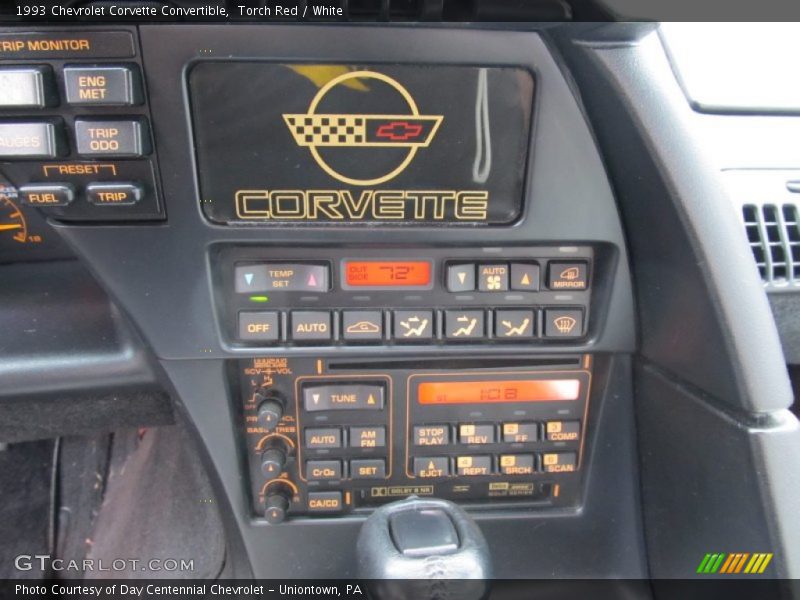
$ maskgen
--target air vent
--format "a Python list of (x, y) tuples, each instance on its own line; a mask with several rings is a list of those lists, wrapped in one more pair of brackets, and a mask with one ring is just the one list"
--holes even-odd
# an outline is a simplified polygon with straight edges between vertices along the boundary
[(767, 204), (761, 205), (747, 204), (742, 207), (744, 223), (749, 243), (762, 279), (768, 285), (782, 286), (800, 284), (800, 230), (797, 205), (791, 204)]

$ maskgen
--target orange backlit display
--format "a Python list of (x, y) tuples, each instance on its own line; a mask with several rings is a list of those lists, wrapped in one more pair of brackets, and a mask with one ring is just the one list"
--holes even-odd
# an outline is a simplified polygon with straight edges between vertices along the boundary
[(420, 404), (456, 404), (567, 401), (577, 400), (580, 393), (580, 379), (560, 379), (558, 380), (518, 380), (425, 382), (419, 384), (418, 397)]
[(344, 266), (346, 284), (350, 286), (377, 287), (402, 287), (407, 286), (411, 287), (428, 286), (431, 282), (431, 264), (427, 261), (345, 261)]

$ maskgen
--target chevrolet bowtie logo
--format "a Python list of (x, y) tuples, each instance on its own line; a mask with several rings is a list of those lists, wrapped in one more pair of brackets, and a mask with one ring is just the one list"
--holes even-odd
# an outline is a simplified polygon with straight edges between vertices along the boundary
[[(309, 148), (317, 164), (331, 176), (346, 183), (357, 185), (374, 185), (390, 180), (402, 172), (413, 159), (418, 149), (429, 146), (444, 117), (440, 115), (420, 115), (417, 105), (410, 93), (398, 82), (385, 74), (369, 71), (356, 71), (343, 74), (331, 80), (318, 91), (305, 114), (282, 114), (295, 142), (300, 146)], [(385, 114), (359, 113), (336, 114), (316, 112), (320, 103), (334, 87), (354, 78), (361, 79), (374, 79), (389, 85), (402, 96), (409, 109), (409, 114)], [(350, 177), (332, 168), (319, 152), (319, 148), (408, 148), (398, 167), (382, 176), (368, 179)]]

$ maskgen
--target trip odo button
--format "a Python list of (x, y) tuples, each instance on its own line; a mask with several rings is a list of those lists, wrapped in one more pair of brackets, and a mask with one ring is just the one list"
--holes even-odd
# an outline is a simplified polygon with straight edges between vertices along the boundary
[(141, 157), (151, 152), (148, 128), (143, 118), (138, 119), (98, 120), (75, 119), (75, 140), (78, 154), (84, 156), (101, 157)]

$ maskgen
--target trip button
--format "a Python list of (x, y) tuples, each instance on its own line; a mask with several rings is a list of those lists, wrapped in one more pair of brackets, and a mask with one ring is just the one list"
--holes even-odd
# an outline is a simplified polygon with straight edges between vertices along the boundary
[(270, 342), (279, 340), (279, 316), (278, 312), (272, 311), (251, 311), (247, 312), (240, 312), (238, 318), (238, 338), (245, 341), (266, 341)]
[(326, 311), (295, 311), (291, 313), (291, 339), (295, 341), (309, 341), (332, 340), (331, 321), (331, 314)]
[(584, 262), (576, 262), (572, 263), (550, 263), (548, 269), (548, 287), (552, 290), (585, 290), (588, 284), (587, 275), (587, 264)]
[(415, 476), (421, 478), (435, 478), (448, 476), (450, 472), (449, 458), (445, 457), (415, 457), (413, 461), (413, 471)]
[(380, 448), (385, 447), (386, 441), (386, 432), (383, 426), (366, 427), (351, 427), (349, 430), (349, 445), (353, 448)]
[(307, 428), (305, 431), (305, 444), (308, 449), (321, 449), (340, 448), (342, 444), (341, 430), (337, 428)]
[(133, 205), (140, 201), (143, 196), (143, 191), (140, 185), (132, 183), (91, 183), (86, 187), (87, 198), (90, 203), (100, 206), (110, 206)]
[(48, 122), (5, 122), (0, 124), (0, 158), (54, 158), (61, 153), (63, 139), (55, 124)]
[(143, 101), (141, 81), (138, 70), (128, 66), (92, 66), (70, 65), (64, 67), (64, 75), (67, 103), (74, 105), (93, 105), (98, 106), (131, 105), (139, 104)]
[(456, 459), (456, 471), (459, 476), (479, 476), (490, 475), (492, 472), (492, 460), (490, 456), (458, 456)]
[(425, 425), (421, 426), (415, 426), (413, 430), (414, 441), (414, 445), (419, 446), (439, 446), (449, 444), (449, 426), (445, 425)]
[(522, 423), (510, 422), (503, 424), (502, 429), (503, 441), (509, 443), (524, 443), (537, 441), (538, 437), (538, 423)]
[(336, 385), (313, 386), (304, 388), (303, 393), (304, 407), (307, 412), (314, 412), (332, 410), (382, 410), (384, 402), (384, 387), (380, 385), (358, 384), (340, 384)]
[(42, 108), (57, 104), (57, 94), (54, 84), (52, 70), (47, 66), (17, 66), (0, 68), (0, 108)]
[(69, 184), (31, 184), (20, 187), (18, 190), (19, 197), (22, 203), (33, 206), (42, 207), (55, 207), (66, 206), (72, 202), (74, 198), (74, 187)]
[(545, 433), (547, 441), (577, 441), (580, 436), (580, 421), (550, 421), (546, 423)]
[(328, 491), (324, 492), (308, 492), (308, 512), (313, 513), (333, 513), (341, 511), (342, 507), (342, 493), (338, 491)]
[(558, 472), (572, 472), (576, 470), (577, 462), (577, 455), (573, 452), (567, 452), (563, 453), (546, 453), (542, 455), (542, 467), (545, 472), (555, 473)]
[(433, 336), (433, 311), (429, 310), (410, 311), (406, 310), (402, 310), (393, 312), (393, 324), (394, 338), (399, 341), (430, 340)]
[(549, 338), (568, 338), (581, 337), (583, 333), (583, 312), (579, 309), (546, 309), (544, 313), (544, 319), (545, 323), (544, 330), (545, 336)]
[(511, 263), (510, 286), (511, 290), (518, 291), (539, 291), (540, 269), (537, 264), (522, 263)]
[(342, 478), (342, 464), (340, 461), (327, 460), (323, 461), (307, 461), (306, 466), (306, 476), (309, 481), (337, 480)]
[(481, 264), (478, 268), (478, 287), (479, 291), (488, 292), (498, 292), (507, 291), (509, 287), (509, 268), (507, 264)]
[(122, 157), (141, 157), (151, 152), (148, 129), (143, 119), (107, 120), (93, 120), (75, 119), (75, 140), (78, 154), (85, 156)]
[(380, 311), (355, 310), (357, 311), (344, 311), (342, 314), (342, 336), (346, 341), (360, 342), (379, 341), (383, 339), (383, 313)]
[(462, 444), (485, 444), (494, 443), (495, 439), (495, 430), (494, 425), (488, 424), (481, 425), (467, 424), (461, 424), (459, 427), (459, 442)]
[(536, 458), (532, 455), (500, 455), (499, 460), (500, 472), (505, 475), (526, 475), (533, 474), (535, 469), (534, 464)]
[(353, 479), (382, 479), (386, 477), (386, 462), (382, 459), (360, 459), (350, 461), (350, 474)]
[(500, 339), (508, 340), (532, 338), (535, 332), (535, 318), (533, 310), (497, 310), (495, 313), (495, 336)]
[(447, 269), (447, 287), (449, 292), (466, 292), (475, 290), (476, 280), (475, 274), (476, 270), (476, 266), (473, 262), (468, 264), (463, 264), (449, 265)]
[(485, 313), (481, 310), (447, 310), (445, 313), (445, 335), (447, 339), (460, 340), (480, 339), (484, 337), (485, 333)]

